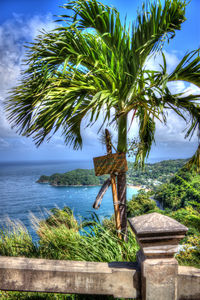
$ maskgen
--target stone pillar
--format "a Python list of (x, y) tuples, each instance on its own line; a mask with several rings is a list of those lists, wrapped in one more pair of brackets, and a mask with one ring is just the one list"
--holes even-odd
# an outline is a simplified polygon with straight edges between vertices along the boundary
[(178, 264), (174, 256), (178, 249), (179, 242), (185, 235), (188, 229), (183, 225), (171, 218), (157, 213), (152, 213), (128, 219), (129, 220), (130, 226), (135, 234), (140, 247), (137, 259), (141, 269), (141, 274), (142, 300), (177, 300), (177, 284)]

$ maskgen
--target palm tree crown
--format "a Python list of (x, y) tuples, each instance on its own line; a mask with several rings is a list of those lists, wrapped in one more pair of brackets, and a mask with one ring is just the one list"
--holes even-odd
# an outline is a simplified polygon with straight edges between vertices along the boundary
[[(198, 122), (199, 109), (195, 101), (200, 98), (192, 95), (185, 97), (180, 94), (172, 95), (167, 87), (167, 82), (177, 80), (183, 80), (191, 82), (199, 86), (200, 82), (199, 77), (199, 58), (195, 52), (187, 54), (171, 74), (167, 75), (165, 59), (163, 55), (164, 66), (161, 72), (154, 72), (143, 68), (148, 56), (163, 45), (164, 41), (172, 39), (185, 20), (184, 16), (186, 3), (182, 1), (175, 1), (166, 0), (163, 9), (160, 2), (143, 6), (142, 10), (138, 15), (136, 21), (127, 28), (126, 22), (122, 25), (118, 11), (94, 0), (77, 0), (69, 2), (65, 7), (73, 12), (70, 17), (63, 15), (61, 19), (68, 22), (66, 27), (61, 26), (52, 32), (43, 34), (28, 48), (27, 61), (29, 68), (25, 71), (21, 84), (14, 89), (7, 105), (10, 121), (19, 128), (19, 132), (27, 136), (33, 135), (35, 141), (38, 146), (46, 137), (48, 138), (61, 127), (67, 144), (73, 144), (75, 149), (83, 145), (80, 130), (82, 119), (90, 112), (89, 125), (96, 121), (103, 109), (105, 113), (103, 123), (111, 118), (110, 108), (115, 108), (115, 119), (123, 128), (126, 124), (123, 120), (131, 110), (135, 110), (140, 120), (140, 137), (144, 146), (140, 154), (144, 157), (149, 151), (154, 135), (155, 124), (153, 119), (164, 117), (163, 108), (173, 109), (184, 118), (182, 110), (187, 110), (192, 117), (192, 122), (187, 134), (192, 133)], [(123, 140), (121, 145), (122, 151), (126, 149)]]
[[(167, 73), (165, 57), (163, 53), (163, 63), (161, 71), (153, 71), (146, 68), (145, 63), (149, 55), (161, 50), (164, 43), (175, 37), (175, 31), (181, 29), (181, 25), (185, 20), (185, 10), (187, 2), (179, 0), (165, 0), (163, 7), (160, 1), (144, 4), (135, 21), (128, 26), (125, 20), (122, 24), (118, 11), (94, 0), (72, 0), (63, 7), (71, 11), (71, 16), (65, 15), (60, 16), (61, 26), (49, 33), (43, 32), (33, 44), (28, 47), (27, 60), (28, 67), (24, 74), (20, 85), (14, 88), (7, 103), (8, 118), (21, 134), (28, 136), (32, 136), (36, 144), (40, 145), (46, 137), (48, 139), (61, 127), (66, 144), (72, 144), (75, 150), (82, 146), (81, 130), (81, 121), (87, 116), (88, 127), (95, 122), (104, 111), (103, 125), (107, 121), (117, 123), (118, 129), (118, 152), (125, 152), (127, 148), (127, 114), (132, 111), (139, 120), (139, 134), (141, 145), (138, 149), (136, 161), (144, 161), (150, 150), (154, 138), (156, 118), (164, 122), (166, 121), (165, 114), (166, 109), (173, 110), (185, 120), (190, 122), (185, 136), (191, 136), (200, 123), (199, 107), (198, 103), (199, 95), (187, 95), (180, 93), (172, 94), (167, 86), (167, 82), (182, 80), (193, 83), (200, 88), (200, 59), (198, 55), (198, 50), (186, 54), (171, 74)], [(111, 115), (111, 107), (115, 113)]]

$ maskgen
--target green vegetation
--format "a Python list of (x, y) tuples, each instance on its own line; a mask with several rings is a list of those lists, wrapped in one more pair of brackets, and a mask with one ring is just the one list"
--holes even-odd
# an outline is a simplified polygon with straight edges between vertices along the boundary
[(156, 208), (156, 204), (154, 200), (150, 199), (150, 193), (146, 193), (142, 190), (140, 191), (139, 191), (137, 195), (132, 197), (131, 201), (128, 201), (127, 210), (128, 216), (134, 217), (132, 216), (138, 216), (146, 213), (152, 210), (155, 210)]
[[(141, 191), (128, 202), (128, 215), (134, 216), (155, 211), (168, 215), (188, 227), (188, 231), (186, 237), (181, 241), (182, 247), (176, 257), (180, 264), (194, 266), (200, 268), (200, 174), (198, 174), (194, 171), (188, 171), (187, 168), (183, 167), (173, 175), (168, 182), (161, 185), (154, 190), (153, 198), (160, 202), (164, 208), (164, 210), (160, 210), (155, 206), (155, 202), (152, 202), (152, 192), (145, 193), (144, 191)], [(171, 160), (169, 171), (173, 169), (173, 163)], [(183, 161), (176, 160), (176, 163), (183, 163)]]
[[(138, 119), (138, 133), (139, 145), (136, 152), (136, 163), (144, 164), (145, 158), (148, 156), (155, 137), (156, 119), (167, 125), (167, 110), (172, 111), (186, 122), (186, 137), (193, 136), (195, 129), (200, 127), (199, 106), (199, 95), (173, 92), (168, 86), (169, 83), (183, 80), (196, 86), (200, 87), (200, 64), (199, 49), (186, 53), (180, 61), (169, 74), (165, 55), (162, 49), (166, 42), (170, 42), (181, 28), (182, 24), (186, 21), (185, 10), (188, 2), (180, 0), (146, 1), (138, 11), (136, 19), (127, 24), (126, 18), (122, 21), (119, 13), (116, 9), (103, 4), (95, 0), (71, 0), (62, 8), (67, 9), (67, 14), (61, 15), (59, 20), (61, 25), (49, 32), (44, 32), (32, 43), (27, 47), (26, 68), (23, 73), (20, 84), (11, 91), (10, 98), (5, 102), (9, 120), (19, 133), (28, 137), (32, 136), (35, 143), (39, 146), (44, 140), (49, 139), (60, 129), (67, 145), (72, 145), (75, 149), (82, 148), (81, 125), (84, 121), (86, 128), (101, 120), (101, 127), (111, 123), (117, 127), (118, 139), (116, 148), (119, 153), (125, 153), (129, 150), (127, 146), (127, 122), (129, 114)], [(126, 195), (123, 191), (126, 187), (126, 173), (120, 173), (118, 177), (118, 200), (126, 206)], [(155, 57), (159, 50), (162, 55), (162, 60), (159, 70), (147, 69), (147, 61), (151, 55)], [(126, 233), (127, 225), (127, 216), (122, 205), (119, 207), (122, 231)], [(198, 148), (197, 154), (191, 162), (200, 165)]]
[(167, 215), (175, 219), (189, 228), (188, 232), (185, 238), (181, 241), (182, 247), (178, 254), (176, 255), (177, 261), (178, 259), (179, 264), (183, 265), (194, 266), (198, 268), (200, 268), (200, 210), (196, 210), (191, 206), (187, 206), (187, 207), (179, 209), (175, 211), (167, 212)]
[[(136, 185), (140, 185), (153, 189), (158, 185), (167, 181), (188, 161), (183, 159), (179, 159), (177, 160), (172, 160), (162, 161), (157, 163), (151, 164), (146, 164), (145, 168), (144, 170), (140, 169), (136, 169), (134, 163), (128, 161), (128, 167), (127, 178), (128, 184)], [(57, 173), (50, 176), (42, 175), (37, 182), (40, 183), (48, 183), (54, 186), (87, 185), (102, 185), (103, 183), (108, 177), (107, 175), (99, 176), (100, 177), (95, 176), (94, 170), (90, 169), (78, 169), (61, 174)]]
[[(40, 221), (33, 217), (33, 221), (39, 238), (39, 243), (35, 244), (26, 230), (22, 225), (11, 223), (8, 228), (4, 228), (0, 233), (0, 255), (33, 257), (53, 259), (79, 260), (108, 262), (115, 261), (136, 261), (136, 253), (139, 248), (135, 238), (131, 231), (128, 231), (128, 242), (119, 241), (116, 235), (114, 216), (109, 219), (104, 219), (102, 225), (94, 213), (89, 220), (85, 220), (79, 225), (75, 219), (72, 212), (67, 206), (61, 210), (56, 208), (52, 209), (50, 215), (44, 220)], [(176, 256), (179, 264), (193, 266), (200, 268), (200, 200), (197, 188), (199, 187), (199, 175), (182, 167), (173, 177), (172, 175), (177, 169), (185, 163), (185, 160), (167, 161), (147, 166), (150, 176), (154, 171), (154, 167), (159, 166), (157, 174), (161, 175), (162, 171), (165, 170), (165, 174), (170, 174), (170, 180), (157, 188), (154, 196), (152, 191), (147, 193), (142, 190), (128, 202), (127, 208), (128, 216), (136, 216), (156, 211), (160, 213), (165, 214), (177, 220), (189, 228), (187, 235), (181, 242), (182, 246)], [(8, 292), (1, 292), (1, 299), (56, 299), (60, 300), (71, 299), (114, 299), (111, 297), (99, 296), (69, 295), (34, 293)], [(162, 200), (166, 210), (159, 210), (154, 200), (152, 200), (152, 195), (159, 200), (166, 195), (166, 190), (168, 190), (167, 195), (171, 194), (171, 202)], [(175, 195), (172, 185), (179, 191)], [(176, 205), (180, 202), (180, 206)]]
[(181, 242), (181, 247), (176, 257), (180, 265), (186, 265), (195, 267), (200, 268), (200, 210), (195, 209), (191, 205), (184, 208), (179, 209), (175, 211), (167, 210), (160, 210), (153, 204), (151, 199), (149, 198), (149, 194), (144, 192), (144, 191), (133, 197), (128, 203), (128, 212), (129, 216), (136, 216), (142, 214), (149, 213), (155, 211), (173, 218), (188, 227), (188, 231), (186, 236)]
[(36, 245), (32, 242), (32, 238), (24, 226), (20, 223), (16, 222), (16, 223), (9, 221), (9, 226), (8, 226), (0, 230), (0, 255), (5, 256), (17, 256), (34, 257), (38, 257), (39, 254)]
[(102, 185), (104, 181), (109, 177), (105, 175), (97, 177), (95, 174), (93, 169), (75, 169), (77, 170), (70, 171), (63, 174), (61, 174), (57, 173), (50, 176), (42, 175), (37, 182), (40, 183), (49, 183), (54, 186), (66, 186), (87, 185)]
[(169, 183), (166, 183), (158, 187), (155, 192), (154, 198), (160, 202), (164, 208), (168, 208), (174, 210), (185, 207), (192, 204), (195, 208), (199, 205), (200, 201), (200, 175), (193, 171), (189, 171), (183, 167), (170, 179)]
[[(146, 62), (150, 55), (154, 55), (159, 50), (161, 51), (164, 44), (174, 38), (176, 31), (181, 29), (182, 23), (186, 20), (185, 15), (186, 2), (179, 0), (166, 0), (144, 4), (138, 13), (136, 21), (130, 24), (129, 31), (125, 20), (122, 24), (118, 11), (94, 0), (71, 0), (64, 6), (70, 14), (61, 16), (62, 25), (51, 32), (44, 32), (27, 49), (27, 67), (23, 75), (21, 82), (12, 92), (6, 107), (11, 124), (17, 128), (19, 133), (27, 137), (32, 136), (36, 144), (40, 145), (44, 140), (50, 138), (57, 131), (61, 129), (67, 145), (73, 145), (74, 149), (82, 148), (81, 124), (84, 119), (86, 126), (90, 126), (98, 120), (104, 107), (104, 114), (103, 125), (109, 124), (111, 120), (118, 130), (117, 152), (127, 152), (127, 121), (129, 112), (139, 120), (139, 144), (136, 155), (136, 162), (143, 164), (150, 151), (155, 136), (156, 118), (166, 124), (166, 110), (171, 109), (186, 122), (186, 137), (192, 136), (196, 128), (200, 128), (199, 105), (199, 95), (188, 95), (183, 93), (173, 94), (169, 89), (167, 84), (174, 81), (183, 80), (199, 87), (200, 59), (198, 50), (185, 54), (177, 66), (168, 75), (166, 60), (164, 53), (160, 70), (146, 70)], [(90, 230), (81, 235), (77, 228), (77, 223), (73, 220), (71, 212), (67, 212), (69, 219), (66, 226), (63, 220), (63, 214), (66, 218), (66, 211), (61, 213), (57, 210), (53, 212), (54, 216), (38, 224), (37, 230), (40, 238), (38, 247), (32, 243), (27, 233), (17, 232), (2, 234), (0, 252), (28, 256), (30, 247), (30, 256), (64, 259), (103, 261), (121, 260), (134, 261), (137, 245), (132, 234), (130, 232), (128, 243), (120, 242), (113, 233), (112, 221), (106, 220), (102, 225), (94, 220), (88, 224)], [(195, 186), (179, 175), (175, 175), (176, 184), (180, 182), (184, 189), (177, 192), (176, 195), (163, 200), (166, 207), (176, 209), (181, 207), (186, 210), (176, 210), (175, 218), (179, 218), (185, 214), (183, 222), (188, 221), (192, 230), (196, 230), (199, 237), (198, 224), (199, 212), (192, 207), (199, 204)], [(130, 167), (128, 178), (128, 184), (141, 184), (147, 187), (152, 187), (164, 182), (178, 170), (163, 172), (163, 168), (158, 172), (150, 165), (146, 171), (138, 173)], [(52, 179), (43, 176), (40, 182), (48, 181), (54, 185), (100, 184), (94, 175), (83, 174), (79, 171), (81, 178), (77, 178), (75, 173), (61, 175), (55, 173)], [(151, 199), (145, 193), (141, 193), (128, 204), (129, 212), (135, 214), (146, 213), (155, 208)], [(121, 223), (122, 231), (126, 232), (127, 216), (123, 207), (126, 203), (126, 197), (124, 191), (126, 180), (126, 174), (118, 174), (118, 199), (121, 203)], [(196, 203), (191, 204), (193, 211), (189, 211), (185, 208), (190, 192)], [(200, 147), (191, 161), (199, 165)], [(191, 258), (198, 264), (198, 255), (192, 253)], [(187, 243), (196, 243), (188, 239)], [(180, 253), (179, 260), (183, 261)], [(175, 213), (168, 211), (168, 215)], [(110, 114), (113, 108), (114, 115)], [(63, 23), (68, 24), (64, 28)]]
[(180, 264), (195, 266), (200, 268), (200, 174), (198, 174), (194, 171), (189, 171), (185, 168), (181, 168), (170, 180), (169, 182), (162, 185), (157, 188), (155, 193), (154, 198), (161, 202), (162, 205), (165, 209), (165, 211), (170, 217), (174, 218), (189, 228), (186, 238), (182, 242), (184, 245), (182, 250), (176, 256)]
[(157, 186), (168, 181), (184, 164), (186, 164), (187, 160), (183, 159), (178, 159), (176, 160), (166, 160), (152, 164), (148, 163), (146, 164), (144, 169), (139, 168), (135, 168), (135, 167), (134, 163), (128, 162), (128, 166), (127, 179), (128, 184), (139, 185), (146, 186), (144, 187), (153, 189)]
[[(129, 239), (127, 243), (118, 239), (116, 234), (114, 218), (104, 220), (103, 224), (100, 223), (96, 215), (94, 213), (89, 220), (84, 220), (82, 224), (78, 224), (74, 217), (72, 212), (67, 206), (62, 209), (52, 209), (49, 217), (45, 220), (40, 221), (33, 216), (32, 219), (39, 238), (39, 243), (35, 244), (25, 228), (19, 223), (15, 224), (11, 222), (8, 228), (4, 228), (0, 233), (0, 255), (13, 256), (35, 257), (40, 258), (86, 261), (99, 261), (103, 262), (122, 261), (136, 261), (136, 253), (139, 249), (135, 238), (131, 231), (128, 232)], [(67, 295), (36, 293), (8, 292), (0, 292), (0, 299), (56, 299), (60, 300), (71, 299), (92, 299), (96, 300), (105, 299), (114, 299), (109, 296)], [(87, 226), (87, 230), (83, 229)]]

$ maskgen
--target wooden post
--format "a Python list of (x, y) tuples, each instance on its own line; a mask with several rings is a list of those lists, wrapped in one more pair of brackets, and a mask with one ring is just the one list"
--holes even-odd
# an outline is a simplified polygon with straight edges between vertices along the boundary
[[(120, 239), (122, 238), (121, 233), (121, 228), (120, 213), (118, 200), (117, 191), (115, 176), (116, 175), (112, 174), (110, 175), (111, 181), (112, 193), (113, 197), (113, 201), (115, 217), (116, 227), (118, 236)], [(109, 132), (107, 129), (105, 129), (106, 141), (107, 154), (111, 154), (112, 152), (111, 140)]]

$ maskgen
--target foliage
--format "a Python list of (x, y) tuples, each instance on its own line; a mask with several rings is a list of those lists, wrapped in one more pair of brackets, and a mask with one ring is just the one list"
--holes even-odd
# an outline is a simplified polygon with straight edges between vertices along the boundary
[[(66, 207), (63, 210), (53, 209), (49, 217), (45, 221), (34, 220), (39, 236), (39, 244), (34, 246), (29, 235), (23, 227), (16, 227), (11, 222), (9, 230), (1, 231), (0, 248), (0, 255), (8, 255), (57, 259), (97, 261), (135, 261), (138, 248), (135, 238), (131, 232), (128, 232), (129, 239), (127, 243), (118, 240), (116, 234), (113, 215), (110, 219), (104, 219), (103, 224), (101, 224), (94, 213), (89, 220), (84, 221), (85, 230), (80, 225), (81, 231), (77, 231), (77, 223), (73, 218), (73, 214), (71, 210)], [(200, 267), (200, 211), (192, 206), (188, 206), (174, 211), (159, 211), (159, 212), (167, 215), (177, 220), (189, 228), (188, 234), (182, 242), (179, 252), (176, 256), (179, 264)], [(80, 295), (68, 295), (33, 293), (9, 292), (2, 292), (2, 299), (60, 299), (113, 299), (113, 297)], [(150, 194), (142, 191), (128, 203), (128, 210), (131, 215), (137, 215), (149, 212), (153, 210), (158, 211), (153, 202), (149, 198)]]
[[(18, 132), (26, 136), (32, 136), (38, 146), (46, 139), (50, 139), (53, 134), (60, 129), (65, 138), (65, 144), (72, 144), (75, 150), (82, 146), (81, 123), (84, 118), (86, 126), (90, 126), (98, 120), (102, 111), (104, 111), (102, 126), (111, 122), (118, 126), (118, 143), (117, 150), (124, 153), (127, 149), (127, 116), (131, 111), (139, 120), (139, 135), (140, 145), (136, 157), (136, 162), (144, 162), (145, 157), (149, 154), (154, 139), (156, 119), (166, 123), (165, 110), (171, 109), (186, 121), (187, 127), (186, 136), (191, 136), (199, 125), (199, 107), (196, 103), (200, 95), (187, 95), (183, 93), (172, 94), (167, 86), (168, 82), (182, 80), (200, 86), (200, 58), (197, 50), (186, 54), (170, 74), (167, 73), (166, 59), (162, 52), (163, 61), (159, 72), (146, 69), (146, 62), (149, 57), (162, 49), (164, 44), (174, 38), (176, 31), (181, 29), (182, 23), (186, 20), (185, 15), (186, 1), (176, 0), (165, 0), (163, 4), (160, 2), (146, 2), (138, 13), (135, 21), (130, 23), (128, 30), (125, 18), (123, 23), (117, 10), (94, 0), (70, 0), (63, 8), (68, 10), (69, 14), (60, 16), (61, 26), (50, 32), (43, 32), (27, 49), (27, 57), (26, 62), (28, 66), (24, 73), (20, 84), (12, 90), (10, 98), (6, 103), (6, 108), (10, 122), (17, 128)], [(187, 119), (183, 111), (188, 113)], [(115, 110), (111, 115), (111, 108)]]
[(74, 217), (72, 210), (68, 207), (66, 206), (61, 210), (57, 208), (52, 208), (50, 211), (50, 216), (45, 219), (46, 220), (40, 221), (40, 225), (39, 228), (41, 228), (44, 226), (52, 226), (57, 227), (63, 225), (70, 229), (74, 231), (78, 231), (79, 228), (78, 223)]
[(149, 198), (149, 195), (142, 190), (140, 191), (139, 191), (137, 195), (132, 197), (133, 198), (129, 201), (128, 202), (127, 210), (128, 216), (138, 216), (147, 213), (152, 210), (156, 209), (156, 205), (155, 201)]
[[(61, 15), (61, 26), (50, 32), (43, 32), (27, 49), (26, 63), (28, 67), (23, 73), (20, 84), (12, 90), (10, 97), (6, 102), (6, 110), (9, 120), (19, 133), (28, 137), (32, 136), (35, 143), (38, 147), (44, 140), (48, 140), (60, 129), (67, 145), (72, 145), (75, 149), (82, 148), (81, 122), (87, 127), (92, 125), (100, 119), (101, 128), (107, 124), (114, 124), (118, 129), (118, 140), (117, 149), (119, 153), (127, 152), (127, 126), (128, 114), (132, 113), (139, 121), (139, 128), (138, 133), (140, 146), (136, 154), (135, 163), (144, 166), (145, 158), (149, 155), (154, 139), (157, 119), (166, 125), (166, 119), (167, 110), (172, 110), (186, 122), (186, 137), (193, 136), (196, 129), (200, 130), (200, 108), (198, 102), (200, 95), (188, 95), (184, 92), (180, 93), (173, 93), (168, 87), (168, 83), (179, 80), (183, 80), (200, 87), (200, 64), (199, 49), (186, 54), (172, 72), (168, 75), (165, 55), (162, 52), (162, 60), (161, 70), (156, 71), (147, 69), (146, 63), (150, 55), (154, 55), (161, 50), (165, 42), (174, 38), (176, 31), (181, 29), (182, 23), (186, 20), (185, 15), (186, 1), (178, 0), (165, 0), (163, 4), (160, 2), (146, 2), (138, 12), (135, 22), (131, 22), (127, 29), (126, 18), (123, 23), (117, 10), (101, 3), (96, 0), (70, 0), (63, 8), (69, 10), (69, 15)], [(126, 184), (126, 174), (118, 174), (118, 200), (122, 204), (119, 208), (122, 232), (125, 233), (127, 229), (127, 217), (122, 205), (126, 205), (126, 194), (122, 192)], [(200, 163), (200, 160), (195, 158), (189, 162)]]
[(194, 266), (200, 269), (200, 211), (193, 207), (189, 206), (172, 211), (168, 210), (160, 211), (155, 207), (155, 202), (152, 209), (151, 202), (152, 200), (148, 198), (148, 193), (143, 192), (132, 198), (132, 200), (128, 202), (128, 212), (131, 216), (135, 216), (143, 214), (152, 212), (152, 210), (166, 215), (175, 219), (179, 222), (188, 227), (188, 231), (186, 237), (181, 241), (181, 245), (179, 247), (179, 251), (176, 256), (177, 260), (178, 260), (179, 264), (183, 265)]
[(20, 256), (33, 257), (37, 257), (39, 254), (37, 246), (33, 243), (32, 238), (25, 227), (20, 223), (18, 222), (13, 222), (9, 220), (8, 219), (7, 226), (0, 230), (0, 255), (5, 256)]
[(199, 190), (200, 186), (199, 182), (200, 178), (200, 175), (196, 173), (194, 169), (189, 171), (188, 172), (187, 165), (181, 168), (171, 179), (169, 183), (166, 183), (158, 187), (155, 193), (154, 197), (164, 206), (166, 214), (188, 227), (188, 231), (186, 237), (180, 242), (183, 244), (179, 252), (176, 256), (180, 264), (193, 266), (200, 267), (200, 192)]
[(188, 207), (180, 209), (176, 211), (171, 211), (173, 212), (168, 213), (169, 216), (175, 219), (189, 228), (187, 236), (188, 235), (200, 235), (200, 214), (197, 210), (190, 206), (188, 206)]
[(100, 185), (109, 177), (105, 175), (99, 177), (95, 176), (94, 170), (90, 169), (77, 169), (62, 174), (58, 173), (54, 174), (50, 176), (42, 175), (37, 182), (40, 183), (47, 183), (47, 182), (54, 186), (63, 186), (90, 185)]
[(128, 162), (128, 168), (127, 179), (128, 183), (137, 185), (144, 185), (145, 187), (154, 188), (158, 185), (162, 183), (168, 182), (173, 175), (185, 164), (187, 160), (182, 159), (179, 159), (175, 160), (165, 160), (160, 162), (154, 163), (148, 163), (146, 164), (144, 169), (138, 168), (136, 168), (134, 163), (130, 162)]
[(196, 266), (194, 267), (200, 268), (200, 214), (197, 210), (190, 206), (188, 206), (188, 207), (180, 209), (176, 211), (169, 213), (168, 215), (188, 227), (188, 232), (186, 236), (181, 242), (181, 246), (179, 251), (176, 257), (178, 261), (181, 265)]
[[(186, 137), (191, 136), (199, 129), (200, 120), (199, 113), (199, 95), (189, 95), (182, 93), (172, 94), (167, 86), (168, 82), (182, 80), (200, 86), (200, 60), (198, 49), (186, 54), (170, 74), (167, 73), (166, 59), (162, 52), (163, 60), (160, 71), (154, 71), (146, 69), (146, 61), (150, 55), (161, 49), (165, 41), (170, 41), (175, 35), (176, 30), (180, 30), (185, 18), (186, 1), (176, 0), (165, 0), (162, 6), (161, 1), (144, 4), (135, 21), (131, 23), (127, 30), (126, 21), (122, 24), (118, 11), (94, 0), (71, 0), (63, 7), (71, 11), (70, 16), (66, 15), (61, 16), (61, 21), (67, 22), (67, 27), (62, 25), (51, 32), (44, 32), (28, 49), (26, 62), (28, 66), (18, 87), (14, 88), (6, 105), (10, 121), (20, 134), (27, 136), (32, 136), (38, 146), (46, 139), (50, 139), (52, 135), (60, 129), (65, 138), (65, 144), (72, 144), (75, 150), (82, 146), (81, 123), (85, 119), (86, 126), (90, 126), (98, 120), (100, 113), (104, 111), (102, 126), (110, 121), (118, 126), (118, 143), (117, 150), (124, 153), (127, 149), (127, 115), (132, 112), (139, 120), (139, 133), (140, 145), (136, 157), (136, 162), (144, 163), (144, 159), (148, 156), (154, 139), (156, 119), (166, 123), (166, 109), (172, 110), (186, 121), (187, 128)], [(120, 242), (111, 231), (94, 220), (87, 230), (81, 234), (65, 225), (62, 221), (59, 213), (59, 221), (52, 226), (46, 222), (39, 224), (38, 231), (40, 238), (38, 249), (41, 257), (98, 261), (129, 260), (133, 261), (135, 257), (136, 243), (134, 238), (131, 234), (128, 243)], [(175, 193), (175, 197), (170, 196), (167, 205), (173, 208), (184, 206), (188, 201), (187, 197), (190, 193), (196, 202), (198, 197), (192, 185), (178, 174), (176, 186), (184, 186), (185, 191), (179, 190)], [(139, 197), (142, 208), (137, 207), (138, 213), (148, 210), (151, 204), (143, 195)], [(188, 166), (192, 163), (200, 164), (198, 149)], [(132, 204), (136, 209), (136, 200)], [(111, 115), (111, 108), (115, 110)], [(180, 195), (183, 202), (179, 202)], [(24, 237), (21, 242), (24, 246)], [(182, 198), (183, 192), (186, 198)]]
[(184, 265), (193, 266), (199, 268), (200, 268), (200, 234), (196, 235), (193, 235), (188, 237), (182, 248), (176, 256), (177, 260), (178, 260), (179, 264)]
[(0, 298), (3, 300), (105, 300), (111, 300), (116, 299), (121, 300), (118, 298), (113, 298), (112, 296), (98, 295), (88, 295), (82, 294), (84, 295), (78, 294), (67, 295), (52, 293), (47, 293), (27, 292), (10, 292), (0, 291)]
[(76, 298), (76, 295), (65, 295), (49, 293), (45, 293), (29, 292), (12, 292), (0, 291), (0, 298), (3, 300), (70, 300), (81, 299), (77, 296)]
[[(80, 224), (81, 231), (78, 231), (77, 222), (74, 218), (71, 210), (66, 207), (63, 210), (53, 209), (49, 217), (45, 220), (41, 221), (34, 217), (33, 222), (39, 236), (39, 242), (35, 246), (30, 236), (26, 229), (18, 224), (10, 222), (9, 228), (0, 231), (0, 255), (4, 255), (47, 258), (56, 259), (78, 260), (97, 261), (102, 261), (106, 262), (115, 261), (135, 261), (136, 253), (138, 247), (134, 236), (129, 231), (129, 242), (127, 243), (118, 240), (114, 226), (114, 219), (108, 220), (102, 225), (95, 214), (92, 215), (90, 219), (84, 221), (83, 223), (86, 228), (85, 230)], [(67, 212), (69, 212), (69, 217), (65, 216)], [(67, 218), (65, 223), (63, 217)]]
[(193, 203), (193, 206), (197, 207), (200, 202), (200, 190), (199, 192), (200, 183), (199, 185), (200, 175), (195, 173), (194, 171), (189, 171), (183, 167), (171, 178), (169, 183), (165, 183), (157, 188), (155, 194), (155, 199), (161, 202), (164, 208), (169, 208), (175, 210)]
[(40, 237), (39, 243), (42, 256), (53, 259), (82, 260), (91, 261), (103, 261), (101, 262), (118, 261), (134, 261), (135, 259), (137, 244), (134, 237), (129, 232), (130, 238), (128, 243), (122, 242), (119, 243), (115, 229), (113, 232), (107, 225), (102, 226), (94, 214), (93, 219), (83, 223), (87, 225), (86, 229), (82, 229), (81, 233), (68, 228), (63, 224), (59, 226), (49, 226), (43, 223), (38, 223), (38, 233)]
[[(155, 188), (157, 184), (166, 182), (187, 162), (183, 158), (178, 160), (171, 160), (163, 161), (152, 164), (148, 163), (145, 165), (145, 169), (136, 168), (133, 162), (128, 162), (128, 167), (127, 178), (128, 184), (143, 185), (148, 188)], [(93, 169), (76, 169), (76, 170), (70, 171), (62, 174), (58, 173), (54, 174), (50, 176), (42, 175), (37, 182), (42, 183), (48, 183), (55, 186), (70, 185), (101, 185), (109, 177), (106, 175), (96, 177)], [(198, 185), (197, 181), (195, 184)]]

